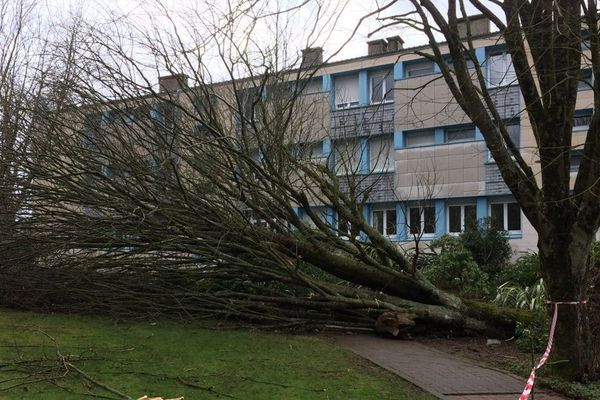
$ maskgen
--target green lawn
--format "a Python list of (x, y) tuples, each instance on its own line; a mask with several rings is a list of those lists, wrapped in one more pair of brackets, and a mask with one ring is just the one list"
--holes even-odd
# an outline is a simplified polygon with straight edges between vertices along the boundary
[[(377, 399), (433, 399), (404, 381), (357, 358), (347, 351), (323, 339), (269, 334), (236, 330), (214, 330), (190, 326), (179, 326), (171, 322), (145, 323), (118, 323), (107, 319), (65, 315), (48, 315), (0, 310), (0, 387), (0, 399), (51, 399), (120, 398), (114, 392), (98, 386), (103, 385), (136, 399), (144, 395), (171, 397), (185, 396), (185, 400), (198, 399), (358, 399), (362, 400)], [(58, 363), (57, 349), (66, 362)], [(70, 370), (64, 377), (65, 367)]]

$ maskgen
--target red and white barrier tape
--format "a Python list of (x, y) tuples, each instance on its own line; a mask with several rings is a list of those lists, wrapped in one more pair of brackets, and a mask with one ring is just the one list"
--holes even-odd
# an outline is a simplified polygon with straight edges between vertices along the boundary
[(586, 299), (581, 301), (558, 301), (560, 302), (547, 301), (547, 303), (553, 305), (553, 315), (549, 335), (547, 347), (543, 355), (537, 365), (532, 369), (523, 392), (519, 398), (519, 400), (528, 400), (535, 383), (536, 371), (546, 363), (552, 349), (554, 336), (558, 315), (558, 305), (575, 305), (588, 303)]

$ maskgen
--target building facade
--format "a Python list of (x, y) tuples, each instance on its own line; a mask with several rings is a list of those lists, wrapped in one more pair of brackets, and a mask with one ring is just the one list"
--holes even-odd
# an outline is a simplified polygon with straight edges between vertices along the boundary
[[(317, 72), (312, 90), (318, 87), (327, 100), (329, 111), (329, 134), (320, 141), (319, 156), (331, 158), (335, 165), (339, 152), (355, 152), (345, 164), (356, 175), (363, 175), (365, 183), (373, 186), (364, 214), (369, 223), (394, 242), (410, 244), (416, 231), (425, 241), (447, 234), (460, 234), (469, 221), (487, 218), (498, 229), (505, 231), (514, 249), (520, 253), (537, 249), (537, 235), (507, 187), (480, 133), (453, 98), (437, 64), (416, 54), (415, 50), (427, 51), (427, 47), (403, 49), (400, 37), (368, 42), (368, 55), (359, 58), (324, 64)], [(540, 172), (534, 137), (527, 117), (510, 57), (497, 34), (490, 32), (488, 19), (478, 16), (470, 19), (477, 61), (484, 73), (488, 91), (514, 142), (534, 171)], [(591, 70), (584, 69), (577, 104), (573, 141), (571, 173), (573, 182), (581, 156), (581, 149), (593, 110), (593, 92), (591, 88)], [(323, 215), (342, 232), (351, 230), (324, 205)], [(321, 49), (309, 49), (311, 53), (312, 60), (323, 58)], [(475, 68), (474, 63), (469, 61), (468, 67)]]

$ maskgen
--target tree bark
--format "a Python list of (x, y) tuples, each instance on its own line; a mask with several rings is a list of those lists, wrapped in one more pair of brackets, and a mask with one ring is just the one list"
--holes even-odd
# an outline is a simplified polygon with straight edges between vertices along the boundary
[[(583, 301), (588, 299), (589, 284), (587, 274), (588, 256), (593, 237), (573, 228), (568, 234), (560, 233), (553, 231), (541, 233), (538, 241), (540, 262), (546, 288), (548, 301), (560, 302)], [(590, 325), (590, 306), (585, 303), (575, 305), (558, 305), (558, 316), (555, 333), (553, 350), (551, 356), (551, 367), (552, 373), (568, 380), (585, 381), (598, 378), (599, 374), (598, 357), (596, 353)], [(552, 317), (553, 308), (549, 305), (550, 321)]]

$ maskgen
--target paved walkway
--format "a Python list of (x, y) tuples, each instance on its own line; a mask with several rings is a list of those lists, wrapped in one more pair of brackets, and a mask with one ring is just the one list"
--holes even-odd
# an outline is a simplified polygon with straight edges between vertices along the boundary
[[(455, 400), (517, 400), (523, 389), (525, 383), (525, 379), (518, 378), (506, 373), (476, 365), (416, 342), (412, 341), (394, 340), (381, 338), (373, 335), (349, 335), (336, 338), (337, 342), (359, 355), (429, 392), (440, 399)], [(535, 400), (564, 400), (565, 398), (536, 387)]]

